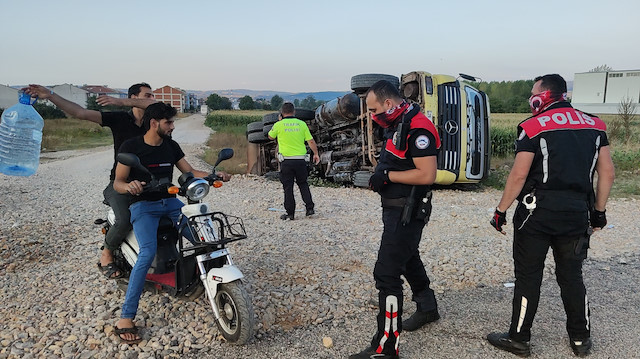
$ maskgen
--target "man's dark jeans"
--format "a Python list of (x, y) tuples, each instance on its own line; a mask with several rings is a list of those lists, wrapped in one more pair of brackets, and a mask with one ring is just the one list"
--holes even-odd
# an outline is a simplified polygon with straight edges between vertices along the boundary
[(132, 198), (129, 194), (119, 194), (113, 187), (113, 181), (110, 181), (107, 187), (104, 189), (103, 194), (106, 201), (113, 210), (115, 215), (115, 223), (109, 230), (105, 238), (104, 247), (112, 251), (120, 247), (124, 239), (131, 230), (132, 226), (130, 222), (130, 212), (129, 208)]

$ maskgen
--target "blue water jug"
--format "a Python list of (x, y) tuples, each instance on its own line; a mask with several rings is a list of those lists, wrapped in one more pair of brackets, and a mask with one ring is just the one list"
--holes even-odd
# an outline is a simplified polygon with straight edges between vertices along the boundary
[(32, 106), (35, 101), (31, 99), (30, 95), (20, 91), (18, 96), (19, 98), (19, 103), (4, 110), (1, 117), (0, 128), (0, 172), (7, 175), (18, 176), (30, 176), (36, 172), (39, 162), (43, 126), (44, 122), (42, 118)]

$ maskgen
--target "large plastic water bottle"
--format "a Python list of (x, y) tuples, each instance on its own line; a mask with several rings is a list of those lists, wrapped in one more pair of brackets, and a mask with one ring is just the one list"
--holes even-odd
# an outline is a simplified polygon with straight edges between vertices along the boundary
[(0, 171), (6, 175), (21, 176), (30, 176), (36, 172), (39, 162), (40, 150), (44, 121), (32, 105), (35, 101), (32, 102), (30, 95), (20, 91), (19, 94), (19, 103), (4, 110), (1, 117), (0, 130)]

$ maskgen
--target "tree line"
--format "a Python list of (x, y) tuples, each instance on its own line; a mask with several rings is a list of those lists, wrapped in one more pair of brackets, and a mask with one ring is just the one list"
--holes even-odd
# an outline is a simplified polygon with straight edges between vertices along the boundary
[(489, 98), (491, 113), (525, 113), (530, 112), (528, 100), (531, 95), (531, 90), (534, 84), (534, 80), (519, 80), (515, 81), (470, 82), (470, 84), (477, 89), (486, 93)]
[[(263, 98), (253, 99), (251, 96), (247, 95), (239, 99), (238, 106), (240, 110), (252, 110), (256, 109), (263, 110), (271, 110), (275, 111), (279, 110), (285, 100), (280, 96), (276, 94), (268, 100)], [(233, 108), (232, 102), (229, 98), (218, 95), (214, 93), (208, 96), (205, 102), (210, 110), (224, 110)], [(300, 100), (296, 98), (293, 103), (296, 108), (314, 110), (326, 101), (316, 100), (311, 94), (304, 99)]]

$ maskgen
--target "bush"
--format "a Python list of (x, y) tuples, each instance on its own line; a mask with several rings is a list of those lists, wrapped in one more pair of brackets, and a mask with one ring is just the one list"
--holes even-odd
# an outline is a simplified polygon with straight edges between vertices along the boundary
[(612, 152), (612, 159), (614, 163), (615, 169), (618, 171), (634, 171), (640, 169), (640, 150), (633, 151), (617, 150)]
[(42, 103), (38, 103), (36, 102), (33, 106), (34, 108), (40, 115), (44, 119), (55, 119), (66, 118), (66, 114), (55, 106)]

